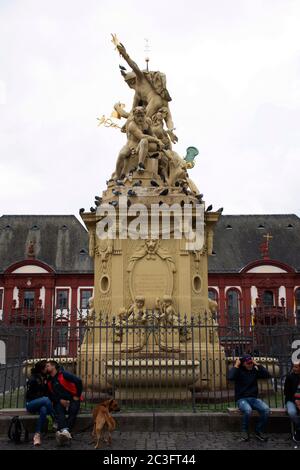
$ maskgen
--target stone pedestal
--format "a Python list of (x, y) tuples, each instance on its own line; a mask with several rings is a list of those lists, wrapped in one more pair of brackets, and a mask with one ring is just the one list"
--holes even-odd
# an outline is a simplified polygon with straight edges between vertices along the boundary
[[(201, 390), (220, 389), (226, 385), (226, 369), (224, 352), (219, 343), (216, 326), (209, 308), (207, 258), (212, 252), (213, 228), (219, 217), (219, 213), (205, 212), (204, 244), (199, 250), (190, 250), (186, 238), (178, 239), (173, 238), (174, 216), (170, 216), (171, 230), (171, 239), (164, 239), (161, 231), (158, 239), (128, 239), (100, 240), (97, 235), (97, 223), (103, 218), (96, 213), (84, 213), (82, 217), (89, 231), (90, 239), (90, 255), (94, 257), (95, 264), (93, 322), (91, 331), (86, 334), (80, 353), (81, 374), (86, 377), (89, 390), (114, 389), (115, 393), (122, 394), (122, 389), (131, 390), (139, 389), (141, 398), (169, 395), (171, 389), (179, 398), (183, 391), (196, 387)], [(191, 204), (194, 226), (198, 201), (195, 197), (178, 192), (177, 188), (169, 188), (169, 194), (161, 196), (163, 185), (160, 181), (160, 190), (150, 184), (156, 170), (156, 161), (149, 158), (146, 171), (142, 174), (136, 173), (124, 183), (123, 193), (132, 188), (136, 193), (131, 203), (143, 203), (148, 209), (153, 204)], [(103, 202), (118, 200), (112, 191), (114, 186), (109, 183), (108, 188), (103, 194)], [(144, 299), (139, 313), (135, 303), (138, 298)], [(120, 208), (117, 212), (117, 226), (121, 215)], [(131, 216), (127, 214), (127, 224), (131, 222)], [(188, 327), (191, 321), (195, 323), (193, 328)], [(139, 182), (142, 186), (136, 187), (134, 182)]]

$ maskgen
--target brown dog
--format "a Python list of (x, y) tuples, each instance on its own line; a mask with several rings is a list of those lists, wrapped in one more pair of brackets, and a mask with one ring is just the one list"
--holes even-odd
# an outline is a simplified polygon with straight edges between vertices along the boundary
[[(111, 399), (105, 401), (98, 405), (93, 409), (93, 429), (92, 436), (95, 442), (95, 448), (100, 448), (100, 440), (106, 442), (110, 445), (112, 440), (111, 436), (111, 432), (115, 429), (116, 425), (115, 419), (111, 416), (110, 411), (121, 411), (115, 399)], [(107, 438), (105, 438), (105, 434), (107, 434)]]

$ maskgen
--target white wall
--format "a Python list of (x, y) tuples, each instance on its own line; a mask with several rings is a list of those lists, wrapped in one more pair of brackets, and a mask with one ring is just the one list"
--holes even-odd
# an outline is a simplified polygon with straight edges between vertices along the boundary
[(251, 286), (251, 308), (252, 310), (255, 306), (256, 308), (256, 300), (258, 296), (258, 290), (256, 286)]
[(40, 290), (40, 298), (42, 302), (42, 308), (46, 307), (45, 306), (45, 296), (46, 290), (44, 286), (42, 286)]
[(15, 286), (13, 290), (13, 300), (16, 300), (16, 308), (19, 308), (19, 299), (18, 295), (19, 293), (19, 289)]
[(13, 271), (13, 273), (23, 273), (27, 274), (44, 273), (48, 273), (48, 271), (43, 268), (39, 266), (33, 265), (24, 265), (26, 266), (22, 266)]
[(286, 290), (285, 286), (280, 286), (279, 291), (278, 299), (278, 303), (279, 307), (281, 305), (280, 300), (283, 297), (285, 300), (285, 305), (286, 303)]
[(276, 266), (270, 265), (263, 265), (252, 268), (246, 272), (250, 273), (286, 273), (287, 271), (280, 268)]

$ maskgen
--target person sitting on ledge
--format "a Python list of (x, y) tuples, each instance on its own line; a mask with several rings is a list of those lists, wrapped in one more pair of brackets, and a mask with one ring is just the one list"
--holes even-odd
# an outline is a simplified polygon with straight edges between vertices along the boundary
[(267, 437), (263, 436), (263, 431), (266, 425), (270, 413), (270, 409), (264, 401), (258, 398), (258, 379), (267, 379), (271, 377), (267, 369), (257, 363), (250, 354), (247, 354), (242, 357), (237, 359), (233, 368), (229, 372), (228, 380), (235, 382), (235, 398), (239, 410), (243, 413), (242, 424), (242, 432), (241, 441), (249, 441), (249, 422), (250, 416), (253, 410), (257, 410), (260, 416), (259, 420), (255, 428), (255, 437), (259, 440), (263, 442), (267, 441)]
[[(71, 442), (72, 437), (70, 433), (75, 423), (80, 407), (80, 403), (82, 391), (82, 380), (78, 377), (70, 373), (59, 367), (59, 364), (55, 361), (48, 361), (47, 366), (47, 373), (49, 374), (48, 385), (50, 396), (52, 400), (57, 420), (58, 430), (56, 434), (56, 440), (59, 445), (63, 445), (64, 443)], [(67, 414), (69, 418), (65, 418)]]
[(295, 426), (295, 431), (292, 439), (296, 442), (300, 442), (300, 361), (293, 363), (292, 372), (286, 376), (284, 387), (285, 403), (288, 415)]
[(46, 375), (47, 360), (42, 360), (37, 362), (31, 370), (31, 376), (28, 378), (26, 386), (26, 408), (29, 413), (39, 413), (39, 417), (36, 426), (33, 441), (34, 446), (39, 446), (41, 443), (41, 434), (48, 415), (54, 420), (54, 410), (51, 402), (49, 398)]

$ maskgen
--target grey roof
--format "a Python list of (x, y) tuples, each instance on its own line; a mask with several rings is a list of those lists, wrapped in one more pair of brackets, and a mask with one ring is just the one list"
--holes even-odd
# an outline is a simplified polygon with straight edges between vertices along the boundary
[(230, 273), (239, 272), (244, 266), (253, 261), (261, 259), (260, 244), (266, 239), (262, 237), (269, 232), (274, 237), (270, 242), (269, 254), (271, 259), (286, 263), (300, 273), (300, 218), (294, 214), (289, 214), (285, 215), (223, 215), (215, 227), (214, 248), (215, 255), (209, 257), (209, 272)]
[[(30, 241), (34, 239), (36, 259), (46, 263), (59, 273), (93, 273), (93, 262), (88, 253), (88, 234), (85, 228), (74, 215), (3, 215), (0, 219), (0, 272), (4, 271), (9, 265), (27, 258), (27, 249)], [(273, 237), (270, 243), (270, 258), (288, 264), (300, 273), (300, 218), (293, 214), (287, 215), (222, 215), (215, 228), (214, 247), (215, 256), (209, 256), (209, 273), (233, 273), (238, 272), (250, 262), (261, 259), (260, 244), (265, 240), (262, 236), (269, 232)]]
[(88, 234), (84, 227), (74, 215), (3, 215), (0, 219), (0, 272), (6, 270), (11, 264), (28, 258), (27, 253), (29, 242), (34, 240), (35, 246), (35, 258), (50, 265), (57, 273), (71, 272), (78, 273), (93, 273), (93, 263), (88, 254)]

